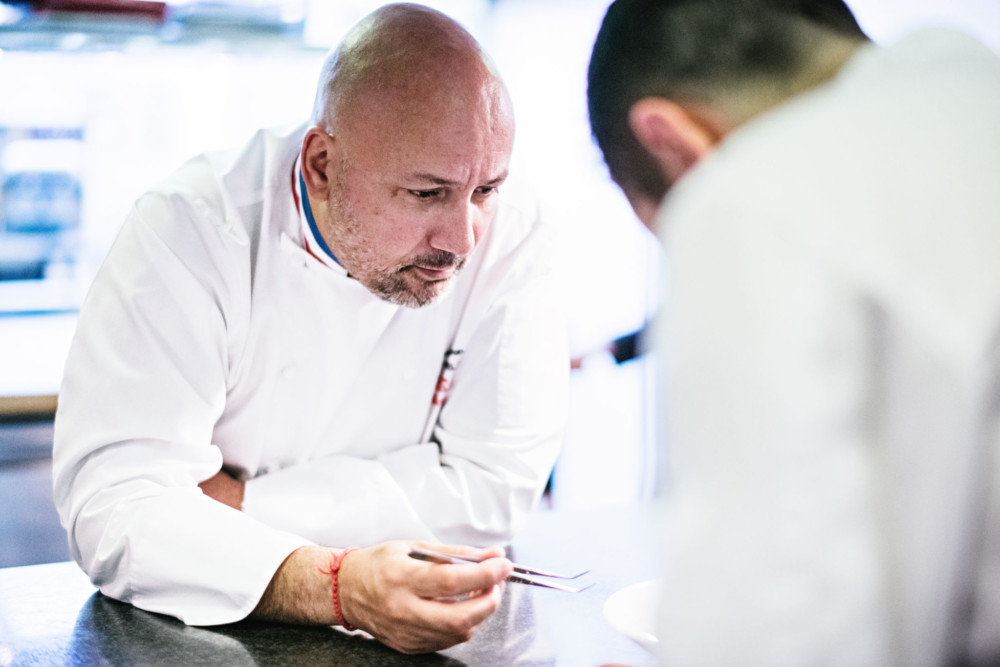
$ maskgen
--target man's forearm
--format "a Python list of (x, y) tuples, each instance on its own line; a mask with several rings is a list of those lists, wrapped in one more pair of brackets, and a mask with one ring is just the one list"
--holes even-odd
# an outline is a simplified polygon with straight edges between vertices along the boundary
[(279, 567), (256, 607), (250, 616), (257, 619), (304, 624), (335, 625), (337, 621), (332, 601), (331, 580), (328, 568), (330, 563), (330, 549), (314, 546), (303, 546), (293, 552)]

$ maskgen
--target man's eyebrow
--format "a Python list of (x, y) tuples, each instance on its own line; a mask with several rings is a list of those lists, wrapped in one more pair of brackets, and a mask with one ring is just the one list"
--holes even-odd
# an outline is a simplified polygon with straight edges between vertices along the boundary
[[(444, 187), (455, 187), (461, 185), (459, 182), (432, 174), (420, 172), (409, 175), (410, 179)], [(484, 184), (486, 186), (495, 186), (505, 181), (508, 176), (508, 172), (504, 171), (499, 175)]]

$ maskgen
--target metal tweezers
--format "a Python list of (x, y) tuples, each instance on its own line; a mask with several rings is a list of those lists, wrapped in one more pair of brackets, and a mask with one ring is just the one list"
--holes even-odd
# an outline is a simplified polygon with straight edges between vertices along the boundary
[[(589, 584), (582, 587), (576, 587), (565, 584), (546, 580), (551, 579), (573, 580), (587, 574), (589, 570), (584, 571), (574, 575), (564, 575), (542, 570), (530, 568), (514, 563), (514, 573), (506, 580), (515, 583), (520, 583), (570, 592), (579, 592), (588, 588), (594, 584)], [(443, 564), (477, 563), (485, 559), (437, 552), (419, 548), (412, 548), (409, 554), (411, 558)]]

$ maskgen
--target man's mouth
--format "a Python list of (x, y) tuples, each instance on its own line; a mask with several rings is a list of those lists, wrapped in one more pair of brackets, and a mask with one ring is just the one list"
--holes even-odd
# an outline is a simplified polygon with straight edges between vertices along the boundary
[(458, 267), (454, 265), (443, 267), (429, 267), (417, 265), (412, 265), (411, 268), (416, 272), (419, 277), (428, 282), (436, 282), (446, 280), (453, 276)]
[(412, 270), (421, 279), (426, 282), (439, 282), (448, 280), (452, 277), (461, 269), (465, 262), (465, 257), (442, 251), (437, 253), (413, 258), (413, 263), (403, 270)]

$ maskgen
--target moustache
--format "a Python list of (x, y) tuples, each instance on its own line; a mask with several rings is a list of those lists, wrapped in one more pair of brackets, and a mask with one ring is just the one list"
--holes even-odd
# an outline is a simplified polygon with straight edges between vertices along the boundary
[(407, 263), (406, 269), (417, 266), (434, 269), (452, 268), (459, 269), (466, 263), (467, 256), (462, 256), (446, 251), (440, 250), (433, 253), (412, 258)]

